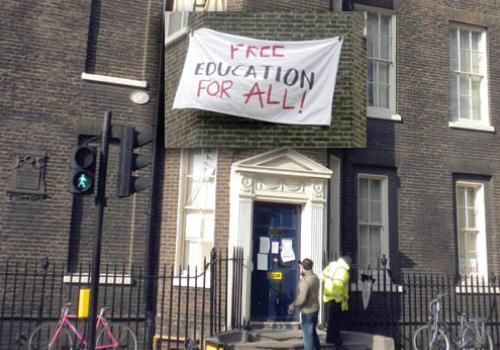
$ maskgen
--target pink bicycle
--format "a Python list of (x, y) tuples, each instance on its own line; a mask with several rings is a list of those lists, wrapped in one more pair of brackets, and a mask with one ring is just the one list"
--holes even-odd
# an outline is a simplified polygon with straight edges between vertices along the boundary
[[(69, 313), (71, 302), (62, 307), (60, 320), (56, 322), (49, 322), (39, 325), (32, 333), (29, 339), (28, 346), (28, 350), (67, 350), (86, 349), (87, 343), (76, 327), (71, 323), (70, 319), (76, 319), (77, 315), (70, 315)], [(97, 337), (95, 349), (126, 349), (137, 350), (137, 340), (133, 331), (125, 325), (120, 324), (112, 325), (105, 319), (104, 314), (107, 308), (102, 308), (97, 317)]]

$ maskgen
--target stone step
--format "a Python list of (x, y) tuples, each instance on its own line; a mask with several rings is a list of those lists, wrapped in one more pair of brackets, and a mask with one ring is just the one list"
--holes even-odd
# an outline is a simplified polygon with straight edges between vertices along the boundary
[[(225, 345), (223, 349), (232, 350), (295, 350), (299, 350), (303, 349), (303, 343), (302, 332), (299, 330), (277, 330), (264, 328), (262, 329), (256, 329), (248, 331), (234, 331), (220, 334), (216, 337), (206, 340)], [(359, 332), (342, 332), (343, 346), (345, 350), (394, 350), (394, 343), (391, 338)], [(318, 332), (320, 338), (322, 350), (335, 350), (334, 346), (325, 342), (325, 334), (322, 330)]]

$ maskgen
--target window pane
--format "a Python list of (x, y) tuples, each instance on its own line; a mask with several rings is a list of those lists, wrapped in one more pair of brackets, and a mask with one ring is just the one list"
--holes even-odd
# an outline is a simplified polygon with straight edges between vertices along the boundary
[(471, 72), (470, 61), (470, 51), (468, 50), (460, 50), (460, 71), (463, 72)]
[(370, 199), (373, 200), (381, 200), (381, 180), (370, 180)]
[(373, 266), (378, 266), (379, 259), (381, 258), (381, 234), (380, 227), (371, 226), (370, 229), (370, 264)]
[(375, 98), (374, 94), (376, 89), (376, 85), (372, 83), (369, 83), (368, 86), (368, 106), (375, 106)]
[(458, 227), (459, 229), (463, 229), (466, 228), (466, 223), (465, 219), (466, 215), (466, 209), (463, 207), (458, 207), (457, 217), (458, 221)]
[(474, 208), (471, 208), (467, 209), (467, 228), (476, 228), (476, 213)]
[(471, 55), (472, 63), (472, 65), (471, 70), (472, 68), (472, 73), (479, 74), (481, 73), (482, 55), (480, 52), (472, 52)]
[(201, 238), (202, 226), (202, 216), (203, 214), (197, 211), (187, 211), (185, 218), (185, 237), (191, 239), (197, 239)]
[(378, 51), (379, 44), (378, 39), (379, 31), (378, 18), (378, 14), (368, 13), (367, 18), (367, 53), (368, 57), (379, 58)]
[(469, 84), (469, 80), (468, 78), (464, 76), (460, 76), (460, 117), (463, 119), (470, 119), (471, 97)]
[(370, 204), (370, 223), (379, 224), (383, 223), (382, 222), (381, 207), (381, 202), (379, 201), (371, 201)]
[(458, 47), (458, 31), (455, 29), (450, 29), (449, 36), (449, 45), (451, 49), (457, 49)]
[(481, 115), (480, 94), (480, 82), (478, 81), (472, 81), (472, 119), (475, 120), (479, 120), (481, 119)]
[(184, 267), (187, 267), (189, 265), (192, 269), (196, 266), (201, 267), (200, 252), (201, 254), (200, 244), (197, 242), (186, 241), (185, 252)]
[(383, 36), (390, 36), (390, 16), (380, 14), (380, 34)]
[(471, 42), (472, 46), (471, 49), (477, 51), (481, 50), (480, 49), (480, 46), (482, 34), (481, 32), (472, 32), (471, 35)]
[(475, 207), (475, 196), (476, 190), (473, 188), (472, 187), (468, 187), (467, 190), (467, 206), (470, 207)]
[(389, 63), (378, 63), (378, 76), (379, 90), (378, 101), (377, 105), (380, 107), (389, 108)]
[(367, 223), (370, 221), (369, 212), (369, 201), (364, 199), (360, 199), (359, 202), (359, 222)]
[(390, 56), (391, 50), (391, 38), (388, 36), (386, 36), (385, 35), (380, 37), (380, 58), (384, 60), (390, 60), (391, 58), (391, 54)]
[(368, 199), (369, 197), (369, 191), (368, 193), (369, 187), (369, 180), (364, 178), (360, 178), (359, 181), (359, 195), (360, 199)]
[(471, 49), (470, 44), (470, 36), (469, 38), (470, 33), (468, 30), (462, 29), (461, 28), (459, 35), (460, 33), (460, 49), (463, 50), (469, 50)]
[(454, 121), (458, 120), (459, 115), (458, 110), (458, 92), (457, 75), (451, 73), (450, 78), (450, 109), (453, 122)]
[(169, 16), (168, 31), (167, 35), (170, 35), (174, 33), (182, 28), (182, 19), (183, 13), (181, 12), (169, 12), (168, 15)]

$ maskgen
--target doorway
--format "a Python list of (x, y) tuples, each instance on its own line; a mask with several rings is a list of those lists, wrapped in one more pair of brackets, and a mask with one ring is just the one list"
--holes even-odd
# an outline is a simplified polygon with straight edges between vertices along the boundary
[(300, 258), (299, 248), (301, 205), (254, 202), (253, 229), (252, 239), (253, 243), (252, 262), (253, 260), (251, 303), (251, 321), (279, 321), (284, 322), (297, 321), (297, 316), (288, 314), (288, 305), (295, 300), (298, 285), (300, 268), (297, 262)]

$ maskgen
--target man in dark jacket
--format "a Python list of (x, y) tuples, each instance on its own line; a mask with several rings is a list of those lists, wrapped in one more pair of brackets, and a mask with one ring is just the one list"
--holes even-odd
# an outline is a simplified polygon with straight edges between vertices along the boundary
[(301, 321), (304, 339), (304, 350), (320, 350), (320, 342), (316, 331), (316, 327), (318, 322), (319, 302), (319, 294), (320, 282), (318, 277), (312, 272), (313, 261), (309, 259), (303, 259), (301, 266), (302, 278), (299, 284), (298, 294), (296, 299), (289, 307), (289, 313), (293, 313), (296, 308), (300, 310), (301, 314)]

